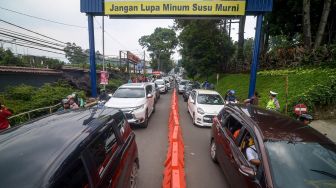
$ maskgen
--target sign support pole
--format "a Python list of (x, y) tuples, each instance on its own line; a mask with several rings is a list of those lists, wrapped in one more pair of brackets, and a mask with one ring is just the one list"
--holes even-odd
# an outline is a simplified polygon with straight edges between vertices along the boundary
[(262, 24), (263, 16), (262, 14), (258, 14), (257, 16), (257, 20), (255, 36), (254, 43), (253, 55), (251, 68), (250, 79), (249, 91), (248, 98), (252, 97), (254, 95), (256, 84), (257, 68), (258, 70), (259, 59), (260, 43)]
[(90, 56), (90, 72), (91, 90), (91, 96), (95, 98), (96, 96), (97, 98), (97, 93), (96, 76), (96, 70), (95, 53), (94, 35), (94, 27), (93, 20), (93, 16), (92, 14), (88, 14), (88, 26), (89, 38)]

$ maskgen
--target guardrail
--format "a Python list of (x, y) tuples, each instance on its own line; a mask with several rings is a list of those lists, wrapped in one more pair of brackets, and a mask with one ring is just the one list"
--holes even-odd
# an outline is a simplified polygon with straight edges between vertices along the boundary
[(57, 107), (61, 105), (61, 103), (58, 103), (58, 104), (51, 106), (40, 108), (35, 109), (25, 112), (15, 115), (12, 116), (8, 118), (9, 120), (15, 118), (15, 117), (19, 117), (24, 115), (28, 115), (28, 120), (32, 119), (31, 118), (30, 114), (34, 112), (46, 110), (50, 109), (49, 110), (49, 114), (52, 113), (52, 109)]
[(163, 188), (186, 188), (186, 183), (184, 167), (184, 145), (181, 128), (179, 123), (178, 102), (175, 88), (173, 92), (171, 110), (169, 118), (169, 129), (168, 138), (169, 144), (165, 163), (164, 164), (165, 168), (163, 174), (164, 175), (162, 185)]
[[(53, 109), (57, 107), (61, 106), (61, 103), (58, 103), (58, 104), (51, 106), (39, 108), (35, 109), (25, 112), (14, 115), (8, 118), (8, 120), (10, 120), (14, 118), (22, 116), (27, 115), (29, 121), (31, 118), (31, 113), (45, 110), (49, 110), (49, 114), (53, 113)], [(97, 102), (99, 101), (95, 101), (90, 103), (89, 103), (84, 106), (84, 108), (92, 107), (93, 106), (99, 103)]]

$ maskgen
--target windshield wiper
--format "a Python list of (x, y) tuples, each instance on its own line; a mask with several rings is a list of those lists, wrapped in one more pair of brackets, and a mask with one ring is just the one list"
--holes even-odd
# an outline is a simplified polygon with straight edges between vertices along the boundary
[(332, 174), (328, 172), (319, 170), (311, 169), (310, 168), (311, 171), (319, 173), (330, 177), (334, 179), (336, 179), (336, 175)]

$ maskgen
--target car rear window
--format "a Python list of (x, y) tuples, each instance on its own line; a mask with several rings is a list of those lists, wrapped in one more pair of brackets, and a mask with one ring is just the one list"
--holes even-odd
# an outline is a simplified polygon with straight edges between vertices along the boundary
[(218, 105), (223, 105), (224, 103), (222, 99), (219, 95), (215, 94), (199, 94), (197, 97), (197, 103), (201, 104)]
[(189, 82), (187, 81), (182, 81), (181, 80), (180, 85), (184, 85)]
[(142, 88), (120, 88), (114, 93), (113, 97), (116, 98), (144, 98), (145, 96), (145, 90)]

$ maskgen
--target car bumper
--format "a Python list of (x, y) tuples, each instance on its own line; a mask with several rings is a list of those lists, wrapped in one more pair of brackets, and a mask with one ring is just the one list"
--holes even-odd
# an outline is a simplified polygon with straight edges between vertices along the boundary
[(166, 89), (164, 87), (159, 89), (160, 93), (162, 93), (166, 92)]
[(186, 90), (184, 89), (178, 89), (179, 94), (180, 93), (182, 93)]
[(195, 116), (195, 124), (199, 126), (206, 127), (211, 127), (213, 123), (212, 124), (214, 116), (218, 115), (216, 114), (200, 114), (196, 113)]
[(131, 111), (123, 111), (129, 124), (134, 124), (138, 125), (143, 123), (145, 120), (145, 113), (146, 115), (145, 107), (143, 110)]

